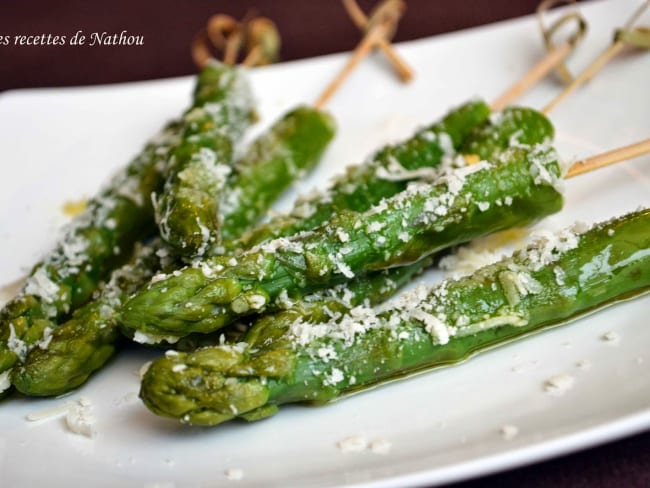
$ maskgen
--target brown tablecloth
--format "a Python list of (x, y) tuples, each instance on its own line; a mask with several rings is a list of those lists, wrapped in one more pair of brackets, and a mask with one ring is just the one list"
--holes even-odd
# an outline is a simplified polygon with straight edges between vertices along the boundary
[[(223, 12), (240, 18), (253, 9), (277, 22), (283, 38), (282, 59), (289, 60), (348, 50), (359, 39), (359, 34), (346, 16), (339, 2), (334, 0), (226, 0), (220, 1), (182, 0), (1, 0), (0, 5), (0, 91), (15, 88), (93, 84), (177, 76), (196, 72), (189, 56), (188, 47), (195, 33), (212, 13)], [(531, 466), (458, 484), (459, 488), (474, 488), (480, 486), (520, 487), (650, 487), (650, 433), (644, 433), (624, 440)], [(408, 0), (408, 9), (400, 24), (396, 40), (414, 39), (527, 14), (533, 11), (539, 0)], [(67, 46), (13, 47), (2, 46), (2, 36), (47, 34), (72, 36), (79, 30), (90, 32), (122, 32), (144, 36), (146, 42), (140, 47), (113, 47), (106, 49)], [(363, 0), (359, 3), (367, 10), (373, 2)]]

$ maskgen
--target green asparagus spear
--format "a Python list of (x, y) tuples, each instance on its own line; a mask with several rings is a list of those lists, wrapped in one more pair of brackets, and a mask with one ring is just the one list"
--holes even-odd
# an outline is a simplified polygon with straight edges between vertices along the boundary
[[(171, 149), (178, 144), (183, 126), (179, 121), (170, 124), (144, 147), (142, 152), (131, 161), (87, 207), (68, 229), (60, 244), (35, 267), (21, 293), (0, 311), (0, 389), (8, 384), (10, 368), (18, 361), (23, 359), (36, 342), (42, 341), (45, 329), (54, 329), (58, 322), (89, 300), (101, 282), (106, 279), (112, 270), (126, 261), (131, 254), (135, 242), (151, 234), (155, 230), (150, 194), (163, 188), (165, 168)], [(210, 94), (215, 90), (210, 68), (199, 76), (193, 107), (200, 107), (211, 100)]]
[[(362, 304), (366, 306), (374, 306), (394, 295), (398, 290), (431, 265), (433, 260), (428, 257), (416, 263), (388, 270), (382, 270), (324, 290), (319, 290), (294, 302), (288, 297), (281, 296), (278, 302), (279, 312), (266, 314), (254, 321), (254, 327), (258, 327), (260, 322), (286, 322), (291, 323), (299, 318), (305, 321), (313, 321), (322, 320), (346, 313), (349, 309)], [(242, 329), (227, 328), (228, 336), (224, 338), (220, 332), (213, 334), (191, 334), (182, 338), (174, 345), (174, 349), (181, 351), (192, 351), (210, 345), (223, 344), (226, 340), (230, 343), (238, 342), (250, 326), (246, 326)]]
[(297, 319), (292, 322), (261, 322), (250, 330), (241, 343), (204, 348), (189, 354), (181, 353), (155, 360), (144, 376), (140, 394), (147, 407), (159, 415), (177, 418), (190, 425), (214, 425), (238, 417), (253, 420), (273, 414), (281, 404), (293, 402), (326, 402), (345, 394), (363, 390), (377, 384), (464, 360), (479, 351), (549, 327), (560, 325), (599, 308), (650, 290), (650, 210), (642, 210), (583, 231), (572, 229), (561, 232), (553, 239), (544, 239), (506, 259), (459, 280), (446, 281), (430, 289), (423, 287), (405, 295), (379, 314), (366, 307), (357, 307), (348, 314), (319, 323)]
[[(434, 168), (439, 164), (445, 155), (453, 155), (473, 129), (487, 120), (490, 110), (483, 101), (472, 101), (453, 110), (442, 120), (418, 131), (414, 136), (400, 144), (384, 147), (363, 164), (349, 167), (344, 174), (335, 179), (324, 193), (316, 192), (299, 199), (290, 214), (277, 216), (268, 223), (260, 226), (234, 241), (225, 243), (225, 250), (230, 251), (247, 248), (272, 238), (291, 235), (301, 231), (311, 229), (319, 225), (340, 209), (350, 209), (362, 211), (379, 202), (382, 198), (391, 196), (405, 188), (408, 180), (413, 179), (402, 175), (398, 179), (388, 176), (397, 171), (403, 173), (424, 168)], [(378, 177), (378, 173), (386, 175), (386, 177)]]
[(222, 220), (221, 237), (225, 240), (234, 240), (259, 220), (278, 196), (297, 178), (304, 172), (312, 169), (333, 137), (335, 130), (335, 123), (329, 114), (310, 107), (302, 106), (287, 113), (265, 133), (253, 142), (243, 158), (236, 163), (233, 177), (228, 182), (221, 205)]
[(498, 151), (519, 145), (531, 145), (552, 142), (554, 135), (554, 129), (550, 121), (547, 117), (531, 108), (521, 107), (509, 107), (500, 112), (493, 112), (490, 116), (488, 122), (476, 127), (464, 141), (460, 149), (460, 153), (475, 155), (479, 159), (489, 159)]
[(12, 370), (11, 381), (18, 391), (28, 395), (49, 396), (62, 394), (83, 384), (91, 374), (102, 367), (115, 353), (120, 334), (115, 319), (115, 313), (128, 296), (149, 280), (160, 270), (169, 270), (178, 264), (169, 251), (157, 240), (150, 244), (137, 246), (131, 261), (112, 272), (109, 280), (98, 293), (98, 297), (84, 306), (76, 310), (69, 320), (53, 329), (47, 329), (43, 339), (27, 356), (23, 363)]
[(214, 62), (205, 67), (200, 76), (211, 81), (210, 88), (205, 88), (200, 79), (195, 95), (197, 99), (205, 102), (200, 106), (195, 106), (183, 116), (184, 127), (180, 142), (172, 152), (166, 173), (166, 179), (163, 192), (155, 197), (156, 217), (162, 238), (180, 255), (191, 257), (201, 256), (217, 241), (219, 221), (218, 205), (226, 179), (231, 170), (236, 142), (240, 139), (253, 116), (252, 99), (248, 85), (240, 69), (220, 63)]
[(362, 213), (343, 210), (317, 229), (288, 238), (277, 239), (250, 250), (236, 258), (216, 258), (199, 268), (189, 267), (149, 286), (124, 305), (119, 319), (125, 331), (155, 342), (159, 336), (183, 336), (193, 332), (211, 332), (232, 322), (237, 317), (259, 312), (285, 291), (292, 297), (299, 296), (315, 288), (325, 288), (368, 272), (408, 264), (447, 247), (504, 229), (529, 224), (561, 209), (563, 198), (556, 188), (560, 175), (556, 152), (547, 146), (516, 148), (503, 153), (493, 161), (452, 169), (442, 176), (439, 184), (413, 183), (407, 190)]
[(551, 123), (544, 115), (529, 108), (508, 108), (502, 112), (490, 114), (488, 106), (481, 101), (473, 101), (453, 110), (441, 121), (419, 131), (411, 138), (400, 144), (383, 148), (362, 165), (349, 167), (345, 173), (334, 180), (329, 189), (322, 193), (318, 192), (299, 198), (290, 215), (281, 215), (243, 235), (241, 239), (225, 243), (225, 250), (232, 251), (247, 248), (274, 238), (292, 235), (301, 231), (310, 230), (323, 223), (335, 213), (344, 209), (361, 212), (405, 189), (409, 182), (436, 174), (435, 169), (444, 158), (454, 157), (457, 150), (486, 160), (498, 149), (507, 149), (513, 143), (524, 145), (533, 145), (552, 141), (554, 133)]

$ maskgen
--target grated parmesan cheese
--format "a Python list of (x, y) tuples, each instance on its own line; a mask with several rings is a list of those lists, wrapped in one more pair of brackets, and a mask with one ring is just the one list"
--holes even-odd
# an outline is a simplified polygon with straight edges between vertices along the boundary
[(451, 329), (437, 317), (420, 309), (416, 308), (410, 312), (409, 317), (425, 324), (425, 330), (435, 339), (438, 344), (443, 345), (448, 343), (451, 335), (453, 335), (455, 331)]
[(45, 327), (42, 338), (38, 341), (35, 343), (35, 347), (37, 347), (43, 350), (47, 350), (48, 347), (53, 337), (52, 333), (53, 329), (50, 327)]
[(320, 358), (326, 363), (337, 358), (338, 357), (335, 349), (330, 345), (331, 346), (326, 347), (322, 347), (317, 350), (317, 353)]
[(337, 446), (342, 453), (360, 452), (364, 451), (367, 447), (368, 443), (365, 437), (361, 436), (351, 436), (343, 439), (337, 442)]
[(389, 454), (392, 448), (392, 443), (385, 439), (377, 439), (370, 442), (369, 447), (370, 451), (374, 454), (381, 455), (385, 455)]
[(172, 372), (178, 373), (183, 371), (188, 368), (186, 364), (174, 364), (171, 369), (172, 369)]
[(15, 328), (13, 323), (9, 323), (9, 336), (7, 340), (7, 346), (9, 350), (16, 354), (21, 362), (24, 362), (29, 351), (27, 343), (19, 337), (16, 333)]
[(337, 228), (336, 234), (339, 239), (342, 243), (345, 243), (349, 241), (350, 237), (348, 233), (344, 231), (340, 228)]
[(238, 468), (227, 468), (224, 473), (227, 479), (233, 481), (238, 481), (244, 478), (244, 472), (242, 469)]
[(508, 424), (507, 425), (503, 425), (500, 430), (501, 433), (503, 438), (508, 441), (513, 439), (518, 435), (519, 431), (518, 427)]
[(374, 233), (379, 231), (385, 227), (385, 224), (382, 222), (374, 221), (369, 224), (368, 224), (366, 228), (366, 232), (370, 233)]
[(11, 370), (8, 370), (1, 373), (0, 374), (0, 393), (4, 392), (5, 391), (11, 387), (10, 374)]
[(92, 413), (92, 403), (88, 400), (82, 398), (75, 403), (71, 404), (66, 416), (66, 424), (69, 430), (73, 433), (89, 437), (93, 437), (96, 433), (94, 429), (95, 419)]
[(335, 267), (338, 272), (344, 276), (349, 279), (354, 278), (355, 274), (351, 269), (349, 265), (348, 265), (343, 261), (343, 257), (340, 252), (335, 254), (329, 254), (328, 258)]
[(172, 336), (167, 336), (163, 335), (151, 334), (140, 331), (135, 331), (133, 338), (134, 341), (141, 344), (157, 344), (162, 342), (166, 342), (172, 344), (177, 343), (180, 337)]
[(568, 391), (573, 388), (575, 381), (574, 377), (566, 374), (558, 374), (547, 379), (544, 384), (544, 391), (552, 395), (557, 396), (562, 396)]
[(23, 291), (27, 294), (39, 297), (48, 303), (52, 303), (58, 298), (59, 286), (50, 279), (44, 266), (40, 266), (29, 278)]
[(37, 422), (41, 421), (54, 419), (59, 417), (63, 415), (67, 415), (73, 403), (68, 401), (48, 408), (33, 412), (28, 413), (25, 417), (26, 420), (30, 422)]
[(333, 368), (330, 372), (325, 375), (323, 382), (324, 386), (334, 386), (344, 380), (344, 376), (342, 371), (337, 368)]

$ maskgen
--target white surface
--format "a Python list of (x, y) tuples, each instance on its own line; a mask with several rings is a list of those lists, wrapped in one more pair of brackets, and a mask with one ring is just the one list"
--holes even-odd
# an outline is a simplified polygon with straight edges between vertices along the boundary
[[(286, 407), (273, 419), (253, 424), (232, 423), (208, 430), (187, 428), (150, 414), (136, 398), (139, 366), (158, 353), (133, 349), (122, 355), (70, 398), (89, 397), (94, 405), (96, 435), (91, 439), (68, 433), (63, 418), (27, 423), (25, 415), (69, 399), (37, 400), (14, 398), (2, 402), (0, 420), (0, 486), (69, 486), (91, 481), (91, 486), (159, 487), (264, 486), (408, 486), (457, 480), (527, 463), (650, 428), (650, 386), (647, 315), (650, 296), (609, 309), (605, 312), (482, 355), (461, 366), (440, 370), (364, 393), (323, 408)], [(165, 120), (179, 113), (187, 102), (192, 83), (189, 78), (103, 87), (9, 92), (0, 96), (0, 137), (4, 174), (0, 182), (0, 276), (3, 284), (17, 280), (56, 239), (56, 229), (64, 220), (62, 203), (92, 194), (114, 169), (128, 160)], [(380, 56), (365, 62), (329, 105), (339, 121), (339, 133), (319, 168), (302, 187), (319, 186), (346, 163), (357, 162), (382, 143), (398, 140), (473, 95), (494, 97), (543, 54), (535, 20), (528, 18), (401, 45), (400, 51), (418, 71), (416, 81), (405, 87), (396, 82)], [(557, 128), (557, 146), (566, 157), (581, 157), (640, 140), (650, 135), (650, 64), (647, 54), (617, 58), (597, 79), (571, 97), (551, 115)], [(540, 225), (555, 230), (577, 219), (594, 222), (650, 203), (650, 156), (567, 182), (567, 209)], [(265, 124), (297, 102), (313, 100), (332, 74), (343, 64), (344, 56), (334, 56), (254, 70), (252, 76)], [(639, 1), (615, 0), (584, 5), (591, 32), (569, 64), (579, 70), (610, 40), (613, 26), (621, 25)], [(371, 442), (382, 438), (393, 445), (387, 456), (364, 452), (342, 453), (336, 443), (355, 434)], [(575, 386), (561, 398), (544, 393), (544, 381), (560, 373), (575, 377)], [(521, 101), (534, 107), (543, 106), (560, 88), (548, 79)], [(505, 425), (517, 426), (517, 436), (505, 441), (500, 429)], [(603, 341), (600, 336), (613, 329), (621, 336), (618, 343)], [(589, 370), (576, 364), (585, 358), (593, 364)], [(278, 207), (288, 208), (292, 197), (287, 197)]]

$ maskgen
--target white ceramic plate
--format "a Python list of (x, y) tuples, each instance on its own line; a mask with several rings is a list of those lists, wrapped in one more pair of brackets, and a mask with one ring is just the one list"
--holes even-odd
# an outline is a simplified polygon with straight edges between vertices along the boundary
[[(230, 482), (225, 473), (230, 467), (244, 472), (237, 486), (406, 486), (447, 482), (536, 461), (650, 428), (650, 386), (647, 315), (650, 297), (644, 297), (557, 329), (481, 355), (461, 366), (438, 370), (321, 408), (290, 406), (268, 421), (251, 424), (233, 423), (207, 430), (187, 428), (150, 414), (137, 399), (139, 365), (158, 353), (136, 349), (124, 353), (70, 398), (88, 397), (95, 406), (97, 436), (91, 439), (68, 433), (62, 419), (27, 423), (24, 415), (66, 401), (11, 398), (0, 406), (0, 486), (69, 486), (92, 481), (92, 486), (159, 487), (221, 486)], [(116, 167), (124, 163), (163, 122), (180, 112), (188, 100), (192, 79), (179, 79), (89, 88), (17, 91), (0, 95), (0, 141), (3, 175), (0, 181), (0, 278), (6, 284), (20, 278), (55, 241), (58, 227), (67, 220), (61, 211), (64, 202), (91, 196)], [(414, 83), (401, 87), (380, 57), (366, 61), (329, 105), (341, 128), (319, 169), (300, 188), (318, 186), (348, 163), (358, 162), (381, 144), (400, 139), (473, 95), (495, 96), (543, 55), (535, 21), (527, 18), (400, 45), (399, 49), (418, 72)], [(557, 146), (567, 158), (587, 156), (650, 136), (650, 62), (645, 55), (618, 58), (593, 82), (576, 93), (551, 115), (557, 127)], [(567, 182), (567, 209), (540, 224), (555, 230), (578, 219), (593, 222), (650, 204), (650, 156), (644, 157)], [(258, 130), (297, 102), (311, 102), (346, 58), (338, 55), (258, 69), (251, 75), (264, 118)], [(569, 64), (580, 70), (610, 41), (611, 33), (638, 4), (638, 0), (613, 0), (582, 5), (591, 33)], [(393, 450), (384, 456), (367, 452), (343, 454), (336, 442), (353, 435), (390, 441)], [(541, 387), (548, 377), (562, 373), (575, 377), (575, 386), (562, 397), (550, 397)], [(521, 102), (538, 108), (551, 99), (560, 87), (548, 79)], [(503, 425), (515, 425), (520, 433), (509, 441), (499, 433)], [(613, 330), (621, 337), (617, 343), (602, 340), (603, 334)], [(287, 209), (293, 196), (289, 194), (277, 207)], [(588, 371), (576, 366), (582, 359), (592, 362)]]

